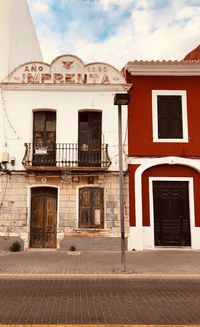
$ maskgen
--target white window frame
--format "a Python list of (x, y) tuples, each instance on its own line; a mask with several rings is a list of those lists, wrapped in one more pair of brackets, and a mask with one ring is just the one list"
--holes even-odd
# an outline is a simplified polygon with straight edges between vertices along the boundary
[[(168, 142), (180, 143), (189, 142), (188, 137), (188, 129), (187, 108), (187, 97), (186, 90), (152, 90), (152, 113), (153, 133), (153, 142), (170, 143)], [(168, 139), (160, 138), (158, 136), (158, 104), (157, 97), (161, 95), (174, 95), (181, 96), (182, 104), (182, 117), (183, 137), (181, 138), (172, 138), (174, 139), (166, 138)]]

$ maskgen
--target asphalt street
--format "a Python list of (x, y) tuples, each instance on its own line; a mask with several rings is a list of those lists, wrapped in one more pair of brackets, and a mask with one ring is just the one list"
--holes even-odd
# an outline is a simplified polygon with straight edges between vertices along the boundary
[(22, 278), (24, 277), (2, 277), (0, 280), (0, 324), (58, 324), (200, 324), (200, 278), (170, 277), (156, 277), (152, 278), (146, 277), (87, 277), (45, 278), (44, 276), (40, 278), (36, 277)]

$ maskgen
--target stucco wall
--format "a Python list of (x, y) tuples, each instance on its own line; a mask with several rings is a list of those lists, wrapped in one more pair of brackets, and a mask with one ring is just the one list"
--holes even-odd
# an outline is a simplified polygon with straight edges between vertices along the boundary
[[(128, 122), (129, 120), (129, 156), (166, 156), (171, 155), (178, 156), (191, 157), (189, 156), (199, 157), (200, 153), (199, 122), (199, 95), (200, 89), (199, 84), (200, 80), (200, 76), (129, 76), (128, 81), (133, 83), (134, 86), (131, 90), (132, 96), (129, 105)], [(187, 113), (188, 142), (182, 143), (178, 140), (174, 143), (170, 142), (153, 142), (153, 122), (152, 99), (152, 90), (175, 90), (186, 91)], [(141, 128), (142, 125), (146, 128)]]
[[(1, 122), (4, 122), (1, 132), (1, 154), (6, 143), (10, 157), (15, 157), (16, 161), (15, 170), (23, 169), (22, 160), (25, 152), (24, 143), (32, 143), (33, 135), (33, 110), (51, 109), (56, 110), (56, 115), (57, 119), (56, 126), (56, 143), (78, 143), (78, 110), (98, 110), (102, 111), (102, 143), (108, 143), (108, 153), (112, 163), (109, 170), (118, 170), (118, 121), (117, 108), (113, 103), (115, 92), (111, 91), (95, 91), (95, 85), (92, 91), (84, 90), (84, 92), (78, 91), (67, 91), (55, 89), (50, 89), (45, 90), (39, 89), (27, 90), (3, 90), (3, 101), (0, 101), (1, 105)], [(127, 108), (123, 107), (123, 124), (122, 122), (124, 148), (126, 152), (126, 141), (125, 139), (127, 123)], [(126, 170), (126, 162), (124, 162), (124, 167)]]

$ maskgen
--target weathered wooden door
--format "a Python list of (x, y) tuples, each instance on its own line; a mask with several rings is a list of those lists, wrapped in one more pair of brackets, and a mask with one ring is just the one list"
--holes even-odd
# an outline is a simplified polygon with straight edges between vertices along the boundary
[(57, 227), (56, 229), (57, 223), (56, 219), (57, 213), (57, 191), (55, 188), (41, 187), (39, 188), (33, 188), (31, 196), (31, 215), (30, 238), (30, 247), (35, 248), (56, 248), (56, 237)]
[(101, 165), (101, 126), (102, 122), (101, 121), (102, 117), (100, 112), (79, 112), (79, 136), (78, 140), (79, 148), (79, 166), (92, 166), (97, 167)]
[(103, 190), (102, 188), (94, 187), (84, 187), (79, 190), (79, 227), (84, 228), (103, 228), (104, 224), (104, 195)]
[(154, 223), (155, 241), (155, 245), (162, 246), (190, 246), (191, 244), (190, 226), (189, 211), (189, 203), (188, 186), (188, 182), (182, 181), (154, 181), (153, 184), (154, 215)]
[(56, 164), (56, 112), (50, 111), (39, 111), (34, 113), (33, 136), (33, 165), (46, 166), (52, 166)]

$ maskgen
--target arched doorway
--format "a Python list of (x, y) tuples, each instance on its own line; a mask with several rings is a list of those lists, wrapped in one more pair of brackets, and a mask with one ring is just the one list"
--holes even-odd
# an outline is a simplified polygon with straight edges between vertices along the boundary
[(31, 189), (31, 210), (30, 233), (30, 248), (56, 248), (57, 221), (57, 189), (49, 187), (37, 187)]

